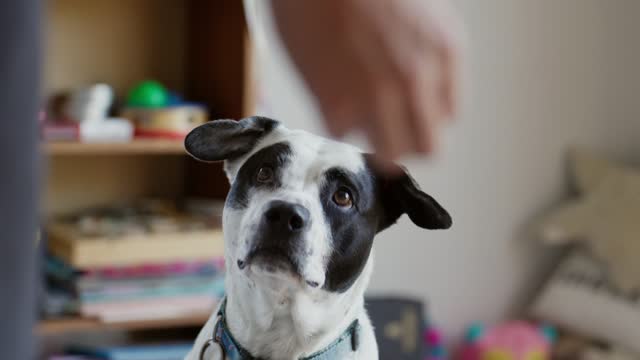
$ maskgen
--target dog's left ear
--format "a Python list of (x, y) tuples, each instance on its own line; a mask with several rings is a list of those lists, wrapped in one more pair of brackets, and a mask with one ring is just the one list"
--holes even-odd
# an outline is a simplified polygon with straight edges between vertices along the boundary
[(414, 224), (422, 228), (431, 229), (447, 229), (451, 227), (452, 223), (451, 215), (433, 198), (422, 191), (406, 169), (399, 166), (392, 172), (383, 172), (370, 165), (369, 167), (375, 176), (377, 196), (381, 204), (383, 214), (379, 223), (377, 231), (379, 232), (394, 224), (402, 215), (406, 213)]
[(192, 130), (185, 138), (184, 145), (188, 153), (198, 160), (211, 162), (215, 161), (232, 160), (240, 157), (248, 153), (254, 148), (258, 141), (270, 132), (280, 124), (278, 121), (264, 117), (249, 117), (238, 121), (230, 120), (218, 120), (209, 122), (199, 126)]

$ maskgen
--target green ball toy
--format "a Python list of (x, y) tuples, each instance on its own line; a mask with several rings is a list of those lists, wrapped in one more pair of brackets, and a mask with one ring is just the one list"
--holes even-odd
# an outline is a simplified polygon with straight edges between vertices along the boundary
[(167, 105), (169, 97), (167, 90), (163, 85), (155, 81), (144, 81), (139, 83), (130, 90), (127, 99), (127, 105), (133, 107), (162, 107)]

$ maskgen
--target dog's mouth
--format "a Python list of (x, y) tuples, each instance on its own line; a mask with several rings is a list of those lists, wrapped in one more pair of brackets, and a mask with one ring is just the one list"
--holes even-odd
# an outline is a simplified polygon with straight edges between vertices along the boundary
[(299, 276), (299, 265), (287, 251), (283, 249), (275, 247), (258, 247), (250, 252), (244, 260), (238, 260), (238, 265), (241, 270), (248, 266), (255, 266), (268, 272), (274, 273), (277, 272), (288, 272), (297, 276)]

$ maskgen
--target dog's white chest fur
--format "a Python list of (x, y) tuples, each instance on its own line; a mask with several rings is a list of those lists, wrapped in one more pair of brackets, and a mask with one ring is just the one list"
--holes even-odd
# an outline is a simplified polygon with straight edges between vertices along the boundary
[[(377, 359), (377, 346), (372, 326), (364, 308), (363, 295), (373, 266), (372, 261), (367, 267), (360, 281), (354, 285), (354, 292), (345, 297), (325, 295), (319, 298), (307, 295), (292, 289), (281, 289), (277, 292), (240, 281), (235, 283), (232, 276), (227, 282), (228, 290), (227, 323), (232, 334), (239, 343), (248, 344), (245, 349), (255, 354), (261, 354), (261, 358), (277, 360), (295, 360), (313, 354), (331, 344), (356, 318), (359, 324), (357, 349), (342, 359), (362, 360)], [(217, 321), (216, 310), (199, 335), (191, 352), (184, 360), (198, 360), (200, 350), (212, 335)], [(211, 351), (207, 351), (205, 359), (225, 360), (218, 346), (212, 346)]]
[(370, 276), (371, 265), (369, 265), (351, 293), (342, 296), (318, 292), (312, 294), (292, 288), (274, 292), (272, 288), (260, 285), (241, 282), (227, 285), (233, 287), (233, 296), (251, 301), (234, 300), (228, 308), (230, 329), (240, 343), (249, 344), (250, 352), (264, 354), (269, 359), (295, 359), (312, 354), (326, 347), (339, 337), (354, 320), (358, 319), (362, 344), (353, 354), (353, 359), (374, 359), (374, 357), (364, 357), (358, 356), (367, 352), (366, 347), (375, 347), (372, 351), (376, 353), (374, 335), (368, 318), (364, 310), (363, 294)]

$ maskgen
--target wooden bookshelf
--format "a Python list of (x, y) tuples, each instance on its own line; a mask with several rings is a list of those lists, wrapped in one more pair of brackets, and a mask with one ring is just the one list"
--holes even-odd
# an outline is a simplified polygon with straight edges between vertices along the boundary
[(95, 319), (78, 317), (74, 317), (39, 321), (35, 329), (36, 335), (41, 336), (53, 336), (81, 332), (98, 332), (108, 330), (122, 330), (131, 331), (155, 329), (163, 329), (193, 327), (199, 327), (203, 326), (211, 315), (211, 313), (200, 313), (183, 317), (152, 320), (142, 320), (125, 322), (105, 323)]
[(137, 139), (133, 141), (124, 143), (92, 143), (70, 142), (49, 142), (42, 145), (44, 152), (50, 156), (63, 156), (67, 155), (78, 156), (109, 155), (155, 155), (169, 155), (173, 154), (178, 155), (187, 155), (182, 140), (148, 139)]
[[(46, 5), (46, 44), (44, 64), (44, 92), (48, 99), (100, 81), (111, 85), (117, 99), (114, 110), (116, 114), (132, 86), (143, 80), (156, 80), (188, 101), (200, 103), (207, 107), (211, 119), (227, 118), (238, 119), (253, 113), (254, 101), (251, 47), (248, 42), (242, 2), (235, 0), (93, 0), (88, 2), (79, 0), (47, 0)], [(44, 217), (48, 218), (89, 208), (152, 198), (175, 200), (198, 198), (224, 200), (229, 188), (221, 163), (200, 163), (188, 156), (181, 140), (136, 139), (126, 143), (49, 142), (41, 144), (42, 154), (46, 156), (46, 188), (42, 200)], [(168, 319), (107, 323), (95, 319), (76, 317), (53, 320), (42, 320), (35, 325), (34, 333), (41, 338), (43, 355), (62, 352), (68, 344), (99, 342), (108, 331), (116, 343), (128, 343), (131, 330), (141, 337), (133, 340), (140, 341), (155, 330), (176, 329), (178, 333), (203, 326), (211, 313)]]

